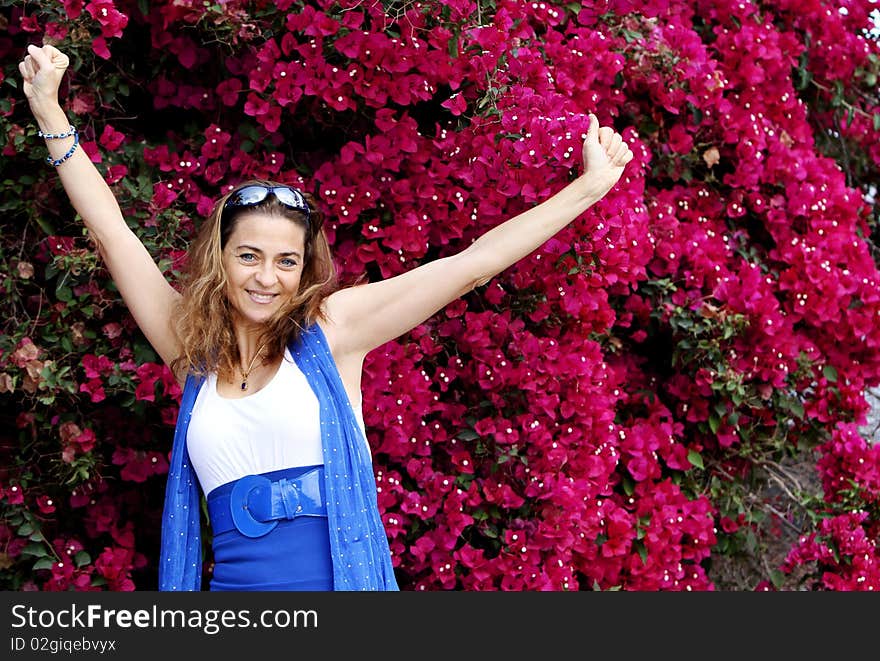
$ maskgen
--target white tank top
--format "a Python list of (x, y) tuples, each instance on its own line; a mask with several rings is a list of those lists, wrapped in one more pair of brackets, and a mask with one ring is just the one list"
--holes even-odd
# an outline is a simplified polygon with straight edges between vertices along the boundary
[[(293, 467), (323, 464), (319, 417), (319, 403), (306, 378), (286, 349), (284, 358), (270, 382), (257, 392), (240, 399), (224, 398), (217, 393), (216, 375), (210, 373), (202, 385), (195, 401), (187, 433), (187, 449), (193, 468), (206, 495), (216, 487), (250, 474), (257, 474)], [(361, 430), (365, 432), (360, 402), (354, 409)]]

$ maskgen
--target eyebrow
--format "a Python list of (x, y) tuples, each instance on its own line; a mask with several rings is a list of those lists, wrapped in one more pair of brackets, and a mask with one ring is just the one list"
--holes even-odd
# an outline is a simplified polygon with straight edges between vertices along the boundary
[[(257, 247), (245, 244), (243, 244), (236, 247), (236, 250), (246, 249), (258, 253), (263, 254), (263, 251)], [(285, 257), (290, 256), (295, 256), (301, 259), (301, 254), (297, 251), (288, 251), (286, 252), (280, 252), (277, 256)]]

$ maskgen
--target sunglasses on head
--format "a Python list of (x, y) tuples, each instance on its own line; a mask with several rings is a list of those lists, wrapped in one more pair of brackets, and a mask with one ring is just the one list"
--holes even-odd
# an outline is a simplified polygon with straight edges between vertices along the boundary
[(231, 208), (238, 208), (255, 206), (261, 204), (272, 193), (278, 202), (288, 209), (302, 211), (305, 215), (308, 222), (311, 210), (302, 193), (295, 188), (286, 186), (267, 186), (259, 184), (245, 186), (231, 194), (224, 204), (224, 211)]

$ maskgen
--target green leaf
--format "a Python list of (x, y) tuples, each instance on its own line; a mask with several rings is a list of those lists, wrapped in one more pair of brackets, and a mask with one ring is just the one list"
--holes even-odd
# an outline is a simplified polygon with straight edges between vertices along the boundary
[[(741, 388), (737, 388), (734, 392), (731, 393), (731, 399), (735, 406), (739, 406), (744, 400), (744, 394)], [(731, 422), (732, 425), (736, 423)]]
[(812, 74), (804, 68), (797, 68), (794, 77), (795, 88), (800, 91), (806, 89), (812, 80)]
[(33, 556), (38, 558), (47, 556), (48, 552), (44, 544), (41, 543), (31, 542), (24, 547), (21, 551), (21, 555), (26, 555)]
[(87, 552), (83, 551), (78, 551), (74, 557), (74, 562), (77, 567), (81, 567), (90, 564), (92, 561), (91, 556)]
[(35, 221), (43, 231), (47, 235), (54, 235), (57, 233), (53, 225), (41, 215), (34, 218)]
[(771, 569), (770, 574), (769, 574), (771, 582), (776, 588), (780, 588), (784, 584), (785, 576), (782, 572), (776, 569)]
[(67, 287), (62, 285), (56, 288), (56, 298), (60, 301), (70, 303), (73, 297), (71, 290)]
[(43, 569), (51, 569), (55, 562), (51, 557), (43, 557), (35, 562), (32, 568), (32, 571)]
[(687, 457), (689, 462), (694, 466), (703, 470), (704, 464), (700, 453), (694, 450), (689, 450)]
[(825, 365), (822, 370), (823, 374), (828, 381), (832, 383), (836, 383), (838, 379), (838, 372), (834, 367), (830, 365)]
[(18, 536), (27, 537), (31, 535), (34, 531), (34, 526), (30, 522), (26, 521), (17, 529), (16, 533)]
[(151, 363), (157, 362), (158, 358), (155, 352), (147, 342), (137, 339), (133, 345), (135, 362), (138, 364)]

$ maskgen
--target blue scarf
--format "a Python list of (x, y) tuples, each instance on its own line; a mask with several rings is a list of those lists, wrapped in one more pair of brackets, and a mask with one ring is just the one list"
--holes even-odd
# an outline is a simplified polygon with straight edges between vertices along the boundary
[[(293, 357), (319, 400), (325, 483), (328, 510), (334, 589), (338, 591), (397, 590), (386, 533), (378, 511), (376, 484), (370, 453), (322, 331), (317, 324), (313, 324), (288, 346)], [(204, 378), (190, 375), (186, 379), (173, 441), (163, 514), (159, 574), (159, 591), (197, 591), (201, 589), (202, 561), (199, 487), (186, 450), (186, 435), (194, 403)]]

